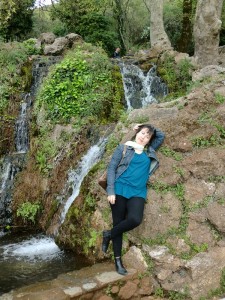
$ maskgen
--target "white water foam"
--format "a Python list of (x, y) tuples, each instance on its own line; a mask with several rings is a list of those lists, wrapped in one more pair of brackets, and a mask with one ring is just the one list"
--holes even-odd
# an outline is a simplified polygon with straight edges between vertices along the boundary
[(22, 241), (18, 243), (14, 243), (5, 245), (0, 247), (0, 252), (4, 253), (3, 254), (4, 260), (8, 260), (13, 257), (14, 259), (18, 260), (22, 260), (26, 259), (30, 261), (44, 260), (51, 260), (61, 255), (60, 254), (64, 252), (55, 244), (54, 239), (47, 237), (43, 235), (39, 235), (28, 240)]

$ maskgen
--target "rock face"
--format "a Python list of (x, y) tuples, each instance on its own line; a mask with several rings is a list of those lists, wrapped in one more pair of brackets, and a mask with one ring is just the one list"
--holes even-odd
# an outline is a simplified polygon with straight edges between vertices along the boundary
[(44, 46), (44, 55), (59, 55), (63, 53), (63, 51), (67, 49), (72, 47), (74, 43), (79, 43), (83, 41), (81, 37), (77, 34), (73, 33), (70, 33), (64, 37), (60, 37), (55, 39), (50, 45), (48, 42), (48, 44)]
[[(128, 237), (128, 242), (123, 244), (125, 249), (129, 250), (129, 243), (137, 245), (139, 249), (131, 248), (125, 256), (126, 262), (131, 268), (136, 266), (143, 272), (146, 266), (143, 257), (149, 256), (154, 264), (154, 271), (158, 284), (167, 292), (175, 291), (179, 293), (187, 295), (187, 299), (198, 299), (202, 296), (206, 296), (212, 289), (219, 288), (221, 275), (225, 265), (224, 261), (225, 245), (224, 235), (225, 199), (225, 109), (225, 87), (223, 77), (224, 68), (204, 68), (193, 74), (193, 81), (200, 79), (203, 83), (188, 95), (168, 103), (153, 104), (142, 109), (133, 110), (129, 115), (130, 125), (128, 129), (119, 124), (113, 133), (119, 138), (123, 135), (121, 142), (128, 141), (133, 125), (142, 119), (162, 129), (166, 134), (165, 142), (158, 151), (160, 166), (149, 182), (148, 200), (145, 209), (143, 222), (139, 227), (129, 232)], [(97, 206), (92, 223), (99, 232), (110, 226), (111, 218), (106, 222), (104, 215), (108, 209), (108, 203), (100, 187), (95, 186), (91, 192), (96, 195)], [(97, 250), (101, 242), (100, 238), (96, 244), (96, 254), (101, 257), (101, 253)]]
[(219, 39), (219, 35), (222, 22), (220, 20), (222, 9), (223, 0), (199, 0), (197, 5), (194, 30), (195, 48), (195, 57), (199, 65), (203, 67), (207, 65), (213, 65), (218, 63), (219, 53), (218, 54)]

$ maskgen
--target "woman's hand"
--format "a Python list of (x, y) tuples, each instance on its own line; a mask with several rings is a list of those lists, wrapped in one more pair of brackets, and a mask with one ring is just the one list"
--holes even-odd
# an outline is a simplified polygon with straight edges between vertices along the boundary
[(143, 125), (141, 124), (136, 124), (133, 128), (134, 132), (135, 131), (139, 129), (139, 126)]
[(109, 203), (114, 204), (115, 204), (116, 197), (114, 196), (116, 195), (109, 195), (107, 198), (109, 202)]

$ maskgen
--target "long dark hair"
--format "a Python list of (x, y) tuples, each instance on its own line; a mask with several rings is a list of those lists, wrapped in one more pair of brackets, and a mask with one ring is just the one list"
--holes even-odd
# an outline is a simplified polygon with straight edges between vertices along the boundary
[(134, 137), (135, 138), (137, 133), (141, 131), (142, 129), (147, 128), (150, 135), (151, 133), (152, 135), (149, 142), (146, 146), (151, 144), (151, 142), (154, 138), (156, 134), (156, 131), (153, 125), (149, 124), (141, 124), (136, 131), (136, 133)]

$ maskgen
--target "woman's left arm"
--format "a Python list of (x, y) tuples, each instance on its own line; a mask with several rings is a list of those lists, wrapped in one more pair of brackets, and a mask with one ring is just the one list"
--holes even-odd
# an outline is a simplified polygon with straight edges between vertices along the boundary
[(150, 146), (155, 150), (157, 150), (159, 147), (163, 142), (165, 138), (165, 136), (164, 131), (163, 133), (160, 129), (156, 128), (155, 129), (155, 136), (150, 143)]

